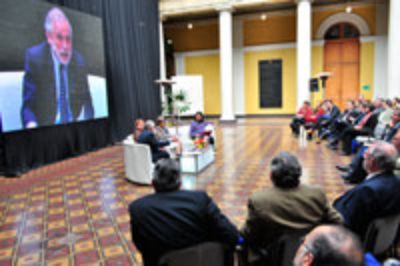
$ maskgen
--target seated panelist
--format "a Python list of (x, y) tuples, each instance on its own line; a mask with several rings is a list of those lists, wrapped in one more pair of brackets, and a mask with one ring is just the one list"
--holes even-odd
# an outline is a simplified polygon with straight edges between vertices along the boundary
[(155, 134), (155, 125), (154, 121), (148, 119), (145, 123), (144, 128), (137, 140), (138, 143), (146, 144), (150, 146), (151, 151), (152, 155), (152, 159), (153, 163), (157, 162), (159, 159), (164, 158), (170, 158), (170, 154), (161, 148), (171, 145), (169, 141), (160, 141), (156, 139)]
[(207, 121), (205, 121), (204, 115), (203, 113), (199, 111), (200, 112), (196, 112), (194, 119), (190, 126), (190, 136), (192, 139), (199, 138), (208, 137), (209, 141), (209, 143), (213, 145), (215, 141), (212, 135), (213, 128), (211, 123)]
[(142, 132), (144, 128), (145, 123), (143, 119), (139, 118), (135, 120), (135, 126), (134, 130), (133, 135), (134, 140), (137, 141)]
[(171, 135), (168, 129), (165, 124), (165, 120), (163, 116), (159, 116), (156, 121), (155, 133), (156, 137), (159, 141), (169, 141), (170, 143), (171, 144), (166, 147), (167, 150), (169, 150), (179, 156), (182, 152), (182, 144), (180, 140), (177, 136)]

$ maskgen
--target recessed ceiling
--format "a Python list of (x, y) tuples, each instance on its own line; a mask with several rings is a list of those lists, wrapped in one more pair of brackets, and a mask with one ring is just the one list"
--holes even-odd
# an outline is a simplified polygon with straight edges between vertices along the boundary
[[(161, 10), (163, 21), (168, 24), (168, 23), (200, 20), (216, 18), (218, 17), (218, 12), (215, 6), (207, 5), (199, 8), (199, 6), (192, 8), (185, 6), (185, 8), (173, 10), (174, 11)], [(296, 1), (286, 1), (283, 0), (274, 2), (246, 1), (238, 1), (233, 4), (233, 15), (243, 15), (262, 12), (270, 12), (277, 11), (294, 10), (296, 7)], [(318, 7), (342, 4), (385, 4), (389, 0), (314, 0), (312, 4), (314, 7)]]

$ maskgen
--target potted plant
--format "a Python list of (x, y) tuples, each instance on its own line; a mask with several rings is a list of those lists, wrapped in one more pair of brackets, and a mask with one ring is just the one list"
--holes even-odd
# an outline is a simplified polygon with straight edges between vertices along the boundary
[(181, 89), (176, 91), (170, 90), (166, 92), (166, 100), (163, 104), (163, 113), (166, 115), (170, 115), (168, 116), (173, 117), (173, 121), (176, 127), (176, 131), (178, 135), (179, 134), (178, 129), (179, 131), (180, 118), (182, 114), (186, 112), (190, 109), (191, 103), (192, 102), (188, 101), (187, 92)]

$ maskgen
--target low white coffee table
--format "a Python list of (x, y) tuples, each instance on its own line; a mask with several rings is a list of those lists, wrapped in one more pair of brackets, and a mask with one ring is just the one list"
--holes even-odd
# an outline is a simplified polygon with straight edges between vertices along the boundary
[(190, 173), (195, 174), (199, 173), (203, 170), (215, 160), (214, 150), (212, 146), (211, 145), (206, 148), (198, 150), (188, 151), (184, 151), (180, 159), (181, 172), (186, 173)]

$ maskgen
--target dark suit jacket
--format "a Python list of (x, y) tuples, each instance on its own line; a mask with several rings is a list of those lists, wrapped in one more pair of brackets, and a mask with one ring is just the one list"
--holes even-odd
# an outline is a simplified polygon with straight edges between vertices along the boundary
[(220, 211), (214, 202), (205, 192), (180, 190), (178, 191), (157, 193), (146, 196), (131, 203), (129, 207), (129, 211), (131, 222), (132, 238), (136, 246), (142, 254), (145, 266), (152, 266), (157, 264), (161, 256), (169, 251), (180, 249), (195, 245), (203, 242), (214, 241), (225, 243), (233, 247), (237, 242), (239, 234), (235, 227)]
[(256, 248), (264, 248), (273, 243), (284, 234), (299, 230), (308, 230), (322, 223), (342, 223), (342, 217), (329, 203), (324, 192), (320, 187), (310, 186), (300, 184), (297, 188), (289, 189), (284, 189), (273, 187), (253, 194), (249, 200), (248, 205), (248, 216), (244, 227), (242, 231), (246, 239), (250, 245)]
[(138, 143), (146, 144), (150, 146), (152, 157), (153, 162), (156, 162), (158, 159), (166, 157), (164, 155), (165, 153), (168, 158), (168, 154), (164, 151), (160, 150), (160, 148), (168, 145), (171, 143), (168, 141), (158, 141), (153, 132), (147, 130), (143, 130), (141, 134), (139, 136), (137, 140)]
[(364, 237), (368, 226), (370, 222), (377, 218), (388, 216), (393, 214), (400, 213), (400, 179), (391, 173), (383, 173), (375, 176), (364, 181), (340, 197), (334, 202), (334, 206), (343, 216), (345, 221), (345, 225), (349, 227), (352, 231), (356, 232), (360, 237)]
[(339, 117), (341, 113), (339, 108), (335, 105), (333, 105), (332, 110), (330, 112), (330, 119), (329, 119), (330, 121), (328, 122), (333, 122), (335, 120)]
[[(39, 126), (46, 125), (51, 125), (55, 122), (57, 111), (57, 104), (54, 66), (51, 54), (50, 46), (45, 42), (27, 49), (25, 57), (25, 73), (23, 81), (23, 103), (21, 111), (22, 126), (26, 127), (27, 123), (31, 121), (36, 122)], [(68, 77), (69, 99), (70, 106), (73, 117), (73, 121), (77, 119), (82, 109), (85, 108), (85, 119), (93, 118), (94, 113), (87, 80), (87, 73), (84, 61), (81, 55), (78, 52), (74, 51), (68, 67)]]
[(378, 122), (379, 113), (373, 113), (370, 117), (366, 122), (362, 129), (362, 130), (367, 132), (371, 135), (372, 135), (376, 126)]
[(387, 142), (391, 142), (392, 139), (397, 132), (400, 127), (400, 121), (393, 126), (395, 127), (389, 127), (388, 125), (387, 129), (386, 127), (383, 133), (383, 140)]

